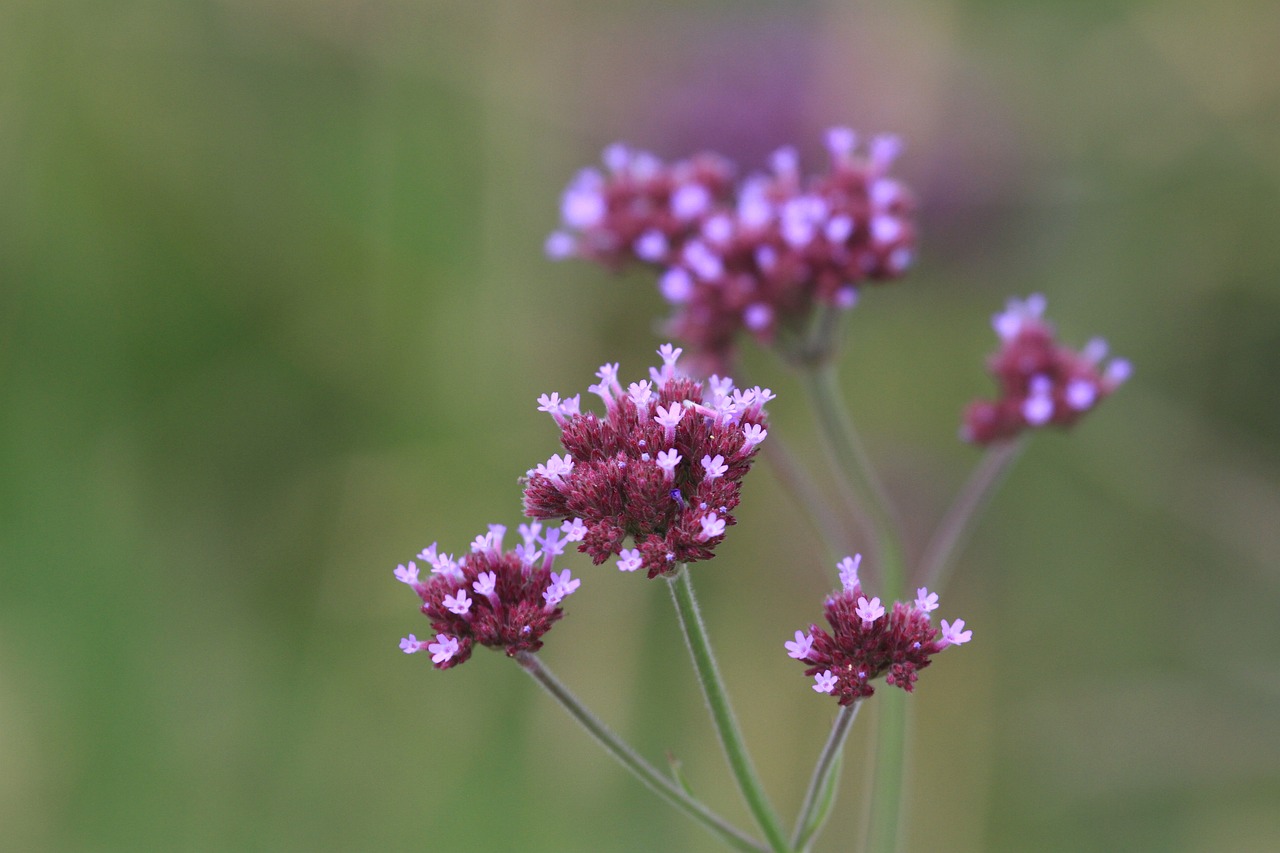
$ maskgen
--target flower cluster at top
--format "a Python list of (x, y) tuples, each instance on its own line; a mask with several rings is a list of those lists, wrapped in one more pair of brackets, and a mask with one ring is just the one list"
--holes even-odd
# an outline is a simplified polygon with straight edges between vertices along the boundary
[(825, 616), (832, 629), (831, 634), (814, 624), (807, 633), (796, 631), (794, 640), (784, 644), (788, 654), (806, 665), (805, 674), (814, 678), (814, 691), (836, 695), (843, 706), (875, 693), (871, 681), (885, 674), (887, 683), (912, 693), (918, 671), (931, 664), (931, 656), (950, 646), (969, 642), (973, 632), (964, 629), (964, 620), (941, 621), (941, 631), (931, 624), (929, 614), (938, 607), (938, 596), (924, 588), (919, 588), (915, 601), (910, 604), (895, 602), (888, 612), (878, 597), (867, 599), (857, 576), (861, 558), (845, 557), (838, 565), (843, 590), (828, 596), (825, 602)]
[[(767, 433), (764, 405), (775, 397), (767, 388), (737, 389), (730, 378), (709, 377), (705, 385), (680, 373), (675, 365), (682, 351), (668, 343), (659, 349), (663, 367), (650, 369), (650, 380), (630, 383), (624, 391), (617, 378), (618, 364), (604, 364), (596, 374), (600, 381), (588, 389), (604, 400), (605, 416), (580, 412), (579, 395), (563, 400), (556, 393), (539, 397), (539, 410), (548, 412), (559, 426), (566, 455), (556, 455), (528, 472), (524, 495), (525, 515), (540, 519), (566, 519), (564, 530), (597, 565), (616, 554), (621, 571), (645, 568), (650, 578), (676, 571), (678, 564), (711, 558), (727, 527), (737, 523), (732, 513), (739, 501), (740, 483)], [(629, 536), (635, 547), (623, 547)]]
[(614, 144), (603, 153), (607, 174), (591, 168), (579, 173), (564, 192), (561, 207), (563, 229), (550, 235), (545, 248), (551, 258), (583, 257), (616, 269), (634, 260), (661, 269), (660, 292), (675, 308), (669, 330), (692, 345), (697, 356), (719, 371), (731, 362), (734, 340), (742, 330), (769, 345), (780, 329), (800, 329), (818, 304), (840, 309), (852, 307), (862, 282), (896, 279), (911, 265), (915, 240), (912, 198), (902, 184), (886, 175), (901, 146), (896, 136), (877, 136), (870, 141), (865, 156), (858, 154), (856, 134), (847, 128), (832, 128), (825, 137), (831, 163), (827, 174), (802, 180), (796, 150), (785, 147), (772, 154), (770, 170), (734, 183), (732, 165), (710, 153), (668, 165), (649, 153)]
[(961, 434), (962, 440), (983, 445), (1013, 437), (1025, 429), (1049, 425), (1069, 426), (1115, 390), (1132, 373), (1129, 361), (1114, 358), (1103, 368), (1108, 346), (1100, 337), (1092, 340), (1078, 353), (1057, 343), (1052, 325), (1042, 318), (1046, 302), (1041, 294), (1033, 294), (1024, 301), (1013, 299), (1008, 302), (1006, 310), (993, 316), (993, 326), (1001, 341), (1000, 349), (988, 360), (988, 368), (999, 384), (1000, 396), (994, 401), (979, 400), (970, 404), (964, 413)]
[(423, 601), (422, 609), (436, 634), (434, 640), (419, 640), (412, 634), (400, 641), (400, 647), (407, 655), (426, 649), (436, 669), (447, 669), (467, 661), (475, 644), (504, 649), (509, 657), (521, 651), (536, 651), (542, 647), (541, 637), (564, 615), (560, 603), (580, 586), (567, 569), (558, 573), (552, 570), (554, 558), (565, 551), (569, 538), (558, 528), (545, 529), (537, 521), (519, 527), (524, 542), (508, 552), (501, 547), (506, 527), (490, 524), (489, 532), (474, 539), (470, 553), (457, 559), (438, 552), (436, 542), (419, 554), (419, 558), (431, 566), (431, 576), (424, 582), (414, 561), (395, 569), (395, 578), (413, 589)]

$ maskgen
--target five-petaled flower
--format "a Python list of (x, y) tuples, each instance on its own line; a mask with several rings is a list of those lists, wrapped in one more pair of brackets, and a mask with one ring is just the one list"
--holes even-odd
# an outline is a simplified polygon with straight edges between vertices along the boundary
[(846, 558), (838, 564), (844, 588), (827, 596), (824, 612), (831, 631), (810, 624), (808, 633), (796, 631), (795, 640), (784, 643), (789, 656), (806, 664), (805, 674), (815, 679), (814, 691), (836, 695), (843, 706), (875, 693), (870, 682), (884, 675), (887, 683), (912, 692), (919, 670), (931, 664), (931, 657), (949, 646), (969, 642), (973, 633), (964, 630), (963, 619), (951, 624), (943, 619), (941, 631), (931, 624), (929, 614), (937, 605), (937, 595), (922, 587), (911, 605), (896, 601), (887, 613), (877, 597), (867, 599), (856, 577), (857, 558)]
[(423, 581), (414, 562), (397, 567), (394, 577), (412, 588), (423, 602), (421, 610), (437, 633), (432, 641), (420, 641), (412, 633), (400, 641), (400, 650), (410, 654), (424, 650), (430, 652), (433, 665), (443, 670), (467, 661), (475, 644), (504, 649), (510, 657), (521, 651), (537, 651), (542, 645), (541, 636), (564, 615), (559, 603), (580, 586), (567, 569), (557, 574), (552, 569), (554, 558), (565, 551), (563, 529), (546, 529), (537, 521), (519, 526), (524, 542), (509, 552), (501, 548), (506, 527), (491, 524), (487, 533), (475, 538), (471, 552), (459, 558), (440, 554), (435, 543), (418, 555), (433, 568), (429, 580)]
[(576, 519), (582, 551), (589, 554), (597, 565), (616, 555), (619, 570), (632, 571), (643, 566), (650, 578), (674, 572), (678, 564), (708, 559), (735, 519), (732, 512), (739, 502), (740, 485), (766, 432), (764, 405), (775, 396), (765, 388), (737, 389), (731, 379), (712, 376), (704, 384), (682, 374), (676, 366), (681, 350), (668, 344), (659, 349), (663, 366), (650, 369), (650, 381), (633, 384), (624, 392), (617, 378), (617, 365), (604, 365), (592, 390), (604, 402), (605, 414), (565, 410), (557, 395), (542, 395), (540, 409), (551, 413), (560, 429), (565, 458), (556, 456), (528, 471), (524, 495), (525, 514), (537, 519)]

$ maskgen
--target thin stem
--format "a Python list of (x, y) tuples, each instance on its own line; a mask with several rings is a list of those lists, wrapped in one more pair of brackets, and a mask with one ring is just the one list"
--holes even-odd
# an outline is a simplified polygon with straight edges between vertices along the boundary
[[(871, 465), (847, 411), (834, 365), (830, 362), (822, 362), (799, 372), (816, 414), (823, 438), (839, 472), (864, 505), (874, 528), (880, 567), (882, 593), (887, 599), (902, 598), (905, 576), (904, 557), (898, 527), (884, 489)], [(892, 853), (896, 850), (903, 809), (903, 787), (906, 740), (906, 706), (901, 696), (881, 695), (877, 726), (876, 770), (872, 784), (872, 803), (868, 835), (869, 849), (874, 853)], [(881, 691), (883, 695), (900, 691)]]
[(797, 850), (803, 850), (822, 825), (822, 816), (818, 811), (826, 793), (828, 798), (833, 795), (832, 788), (838, 780), (832, 778), (839, 765), (839, 760), (842, 750), (862, 703), (860, 699), (850, 705), (841, 707), (831, 731), (816, 764), (792, 833), (792, 847)]
[(706, 827), (733, 849), (757, 853), (768, 849), (720, 817), (647, 762), (584, 706), (542, 663), (534, 653), (520, 651), (516, 656), (517, 663), (538, 683), (602, 746), (628, 770), (662, 798)]
[(905, 774), (907, 725), (906, 716), (906, 693), (900, 690), (883, 688), (876, 692), (879, 699), (876, 751), (867, 850), (888, 853), (897, 850), (903, 811), (902, 803)]
[(896, 522), (885, 491), (869, 460), (847, 411), (833, 363), (825, 362), (798, 372), (815, 412), (823, 440), (845, 485), (855, 494), (871, 523), (875, 539), (874, 543), (882, 575), (882, 592), (889, 597), (899, 597), (903, 583), (903, 557)]
[(790, 853), (791, 849), (779, 820), (769, 803), (760, 781), (753, 767), (718, 670), (709, 640), (696, 603), (687, 567), (681, 564), (674, 576), (668, 579), (676, 610), (713, 723), (735, 779), (747, 805), (764, 834), (771, 849), (777, 853)]
[(955, 558), (966, 542), (977, 521), (1011, 468), (1027, 445), (1027, 437), (1023, 436), (1015, 440), (1001, 442), (990, 447), (973, 471), (944, 516), (928, 545), (918, 567), (918, 584), (939, 591), (947, 580)]
[[(822, 540), (833, 563), (851, 553), (849, 539), (845, 528), (831, 509), (830, 501), (824, 496), (808, 472), (803, 468), (778, 435), (772, 433), (762, 445), (763, 454), (771, 469), (781, 484), (802, 507), (804, 516)], [(860, 513), (854, 520), (856, 526), (864, 532), (870, 529), (869, 521)]]

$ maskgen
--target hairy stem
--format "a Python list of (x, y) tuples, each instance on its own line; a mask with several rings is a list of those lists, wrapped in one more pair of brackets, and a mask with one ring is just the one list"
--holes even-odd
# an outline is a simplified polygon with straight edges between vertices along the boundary
[(1016, 439), (998, 443), (990, 447), (973, 471), (947, 511), (929, 543), (917, 569), (917, 584), (940, 592), (949, 575), (956, 557), (966, 542), (978, 520), (1005, 477), (1027, 445), (1027, 435)]
[(850, 705), (841, 707), (831, 731), (816, 764), (792, 833), (792, 847), (797, 850), (803, 850), (820, 829), (825, 821), (825, 815), (819, 807), (823, 801), (833, 797), (843, 748), (862, 703), (860, 699)]
[(515, 658), (522, 668), (541, 686), (610, 754), (643, 783), (665, 800), (697, 821), (735, 850), (760, 852), (768, 849), (723, 819), (646, 761), (592, 713), (530, 652), (518, 652)]
[(700, 615), (686, 565), (681, 565), (674, 576), (668, 579), (676, 610), (713, 723), (734, 777), (746, 803), (765, 836), (771, 850), (777, 853), (787, 853), (791, 850), (780, 822), (769, 803), (760, 781), (753, 767), (718, 670), (706, 630)]

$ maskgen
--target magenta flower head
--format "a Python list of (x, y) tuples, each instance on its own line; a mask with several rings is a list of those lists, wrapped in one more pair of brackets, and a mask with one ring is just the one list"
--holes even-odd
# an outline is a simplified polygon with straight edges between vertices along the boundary
[(712, 376), (705, 384), (689, 378), (675, 367), (682, 350), (667, 344), (659, 349), (664, 366), (650, 370), (650, 380), (632, 383), (624, 390), (617, 378), (617, 365), (604, 365), (597, 374), (601, 381), (589, 389), (604, 400), (606, 414), (580, 413), (576, 396), (564, 402), (555, 394), (540, 398), (540, 408), (550, 413), (561, 430), (561, 443), (566, 452), (528, 471), (524, 495), (525, 514), (536, 519), (565, 519), (564, 534), (599, 565), (614, 554), (623, 572), (645, 567), (649, 578), (674, 572), (679, 563), (709, 559), (735, 519), (731, 512), (739, 502), (740, 484), (767, 433), (764, 405), (775, 397), (767, 388), (737, 389), (731, 379)]
[(722, 159), (708, 155), (666, 166), (654, 156), (615, 146), (605, 152), (608, 175), (592, 170), (581, 173), (565, 192), (562, 203), (563, 229), (550, 237), (546, 247), (553, 258), (579, 256), (616, 268), (633, 261), (659, 270), (659, 290), (674, 309), (670, 331), (691, 344), (695, 356), (709, 369), (722, 370), (731, 362), (736, 337), (743, 332), (770, 346), (781, 332), (801, 334), (817, 305), (843, 310), (853, 307), (861, 284), (899, 278), (912, 263), (915, 240), (912, 198), (904, 186), (886, 174), (901, 146), (895, 137), (879, 136), (859, 155), (855, 133), (845, 128), (833, 128), (826, 135), (830, 161), (826, 174), (802, 180), (795, 151), (787, 147), (773, 154), (770, 171), (730, 184), (731, 170)]
[(830, 633), (817, 625), (810, 625), (809, 634), (796, 630), (795, 639), (784, 642), (788, 655), (806, 665), (805, 674), (814, 679), (813, 690), (836, 696), (842, 706), (874, 694), (872, 681), (883, 675), (887, 683), (909, 692), (913, 691), (918, 671), (930, 665), (932, 656), (949, 646), (969, 642), (973, 632), (964, 630), (964, 620), (957, 620), (953, 625), (943, 619), (941, 631), (930, 623), (930, 614), (937, 606), (937, 595), (921, 587), (912, 603), (895, 602), (888, 611), (877, 597), (867, 598), (847, 557), (840, 565), (843, 589), (827, 597), (825, 604), (825, 617), (831, 628)]
[(1010, 438), (1026, 429), (1050, 425), (1069, 427), (1123, 383), (1131, 373), (1130, 362), (1115, 358), (1103, 367), (1108, 347), (1102, 339), (1094, 339), (1080, 352), (1058, 345), (1053, 327), (1043, 319), (1045, 300), (1042, 295), (1034, 294), (1024, 301), (1010, 300), (1005, 311), (993, 316), (993, 326), (1001, 341), (1000, 349), (988, 360), (988, 369), (998, 383), (1000, 396), (994, 401), (981, 400), (971, 403), (964, 413), (961, 434), (962, 440), (983, 445)]
[(559, 604), (581, 584), (567, 570), (557, 573), (552, 570), (554, 558), (564, 552), (567, 541), (559, 529), (545, 530), (537, 521), (519, 527), (524, 541), (509, 552), (501, 547), (506, 528), (496, 524), (472, 543), (471, 552), (457, 559), (438, 552), (435, 542), (418, 556), (431, 567), (431, 575), (424, 581), (414, 561), (395, 569), (396, 579), (411, 587), (423, 602), (421, 609), (436, 633), (431, 640), (419, 640), (412, 634), (401, 640), (400, 647), (406, 654), (427, 650), (436, 669), (447, 669), (467, 661), (475, 644), (504, 649), (509, 657), (521, 651), (537, 651), (543, 645), (541, 638), (564, 613)]

